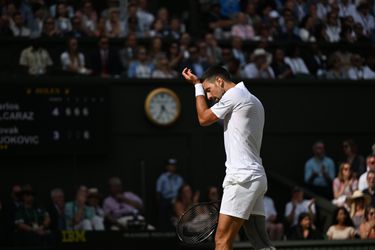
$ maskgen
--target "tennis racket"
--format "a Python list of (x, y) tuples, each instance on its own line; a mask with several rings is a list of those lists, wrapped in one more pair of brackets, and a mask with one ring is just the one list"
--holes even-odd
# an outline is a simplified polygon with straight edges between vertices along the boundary
[(181, 216), (177, 224), (176, 228), (176, 232), (179, 239), (181, 242), (189, 244), (197, 244), (202, 242), (209, 238), (215, 231), (218, 223), (219, 211), (219, 202), (203, 202), (192, 206)]

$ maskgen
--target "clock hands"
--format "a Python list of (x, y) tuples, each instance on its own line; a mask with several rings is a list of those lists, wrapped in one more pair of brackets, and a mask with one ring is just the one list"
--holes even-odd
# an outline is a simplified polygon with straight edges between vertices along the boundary
[(165, 109), (164, 105), (161, 105), (160, 111), (159, 112), (157, 116), (157, 119), (159, 119), (164, 112), (165, 111), (167, 110)]

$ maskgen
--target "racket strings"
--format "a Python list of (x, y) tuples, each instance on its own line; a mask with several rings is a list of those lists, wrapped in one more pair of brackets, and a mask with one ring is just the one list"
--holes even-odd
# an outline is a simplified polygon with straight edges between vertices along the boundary
[(218, 217), (218, 210), (215, 204), (198, 204), (189, 209), (181, 218), (177, 226), (177, 232), (179, 237), (183, 242), (188, 243), (198, 243), (203, 241), (207, 239), (213, 232), (216, 228)]

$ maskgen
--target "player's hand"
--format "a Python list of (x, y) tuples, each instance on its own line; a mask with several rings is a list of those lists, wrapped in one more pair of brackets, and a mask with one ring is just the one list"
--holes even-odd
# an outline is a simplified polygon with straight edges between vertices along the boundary
[(192, 73), (191, 69), (187, 68), (184, 68), (183, 72), (182, 70), (182, 74), (186, 80), (193, 84), (196, 84), (200, 82), (199, 78), (194, 74)]

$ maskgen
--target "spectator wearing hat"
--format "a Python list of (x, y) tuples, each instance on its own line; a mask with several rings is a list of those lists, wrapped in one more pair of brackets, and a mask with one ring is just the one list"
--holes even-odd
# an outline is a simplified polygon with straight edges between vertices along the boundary
[(16, 235), (17, 243), (21, 245), (28, 246), (40, 246), (47, 245), (52, 243), (52, 238), (50, 230), (50, 217), (48, 213), (43, 209), (35, 205), (35, 196), (33, 192), (29, 190), (23, 190), (21, 194), (22, 205), (17, 210), (15, 215)]
[(333, 216), (332, 217), (332, 222), (326, 234), (329, 240), (341, 240), (354, 239), (356, 232), (353, 222), (350, 217), (349, 213), (345, 207), (338, 207), (334, 212)]
[(88, 191), (87, 205), (93, 209), (94, 213), (94, 215), (92, 219), (93, 229), (97, 231), (100, 231), (105, 230), (104, 223), (104, 211), (101, 206), (101, 199), (98, 188), (89, 188)]
[(159, 210), (159, 230), (163, 231), (172, 229), (170, 219), (172, 215), (172, 205), (176, 198), (178, 193), (178, 191), (184, 182), (183, 178), (177, 173), (177, 159), (171, 158), (166, 161), (165, 167), (165, 172), (160, 175), (157, 180), (156, 185), (157, 198)]
[(359, 232), (361, 239), (375, 239), (375, 205), (370, 205), (366, 207), (365, 212), (365, 219), (361, 224), (359, 228)]
[(348, 197), (347, 201), (350, 213), (350, 216), (353, 222), (355, 228), (358, 229), (360, 225), (364, 219), (365, 209), (365, 207), (371, 203), (371, 198), (369, 195), (365, 194), (361, 191), (358, 190), (354, 192), (352, 196)]
[(127, 229), (129, 221), (135, 218), (144, 221), (144, 217), (140, 214), (143, 212), (143, 202), (139, 196), (132, 192), (128, 191), (124, 192), (121, 179), (118, 177), (113, 177), (109, 179), (109, 185), (110, 195), (104, 200), (103, 207), (104, 212), (110, 228), (113, 230)]
[(368, 155), (366, 159), (366, 170), (368, 170), (359, 177), (358, 189), (362, 191), (366, 189), (367, 189), (368, 185), (367, 177), (370, 170), (375, 171), (375, 155)]
[(286, 204), (285, 209), (285, 217), (290, 227), (297, 225), (298, 221), (298, 218), (301, 213), (306, 212), (310, 214), (313, 219), (315, 216), (316, 211), (315, 206), (315, 200), (313, 199), (307, 200), (309, 199), (304, 199), (304, 194), (303, 190), (299, 187), (294, 187), (292, 191), (291, 201)]
[(275, 75), (273, 70), (270, 66), (271, 60), (271, 55), (262, 48), (259, 48), (254, 50), (253, 54), (251, 56), (251, 60), (252, 62), (246, 65), (243, 70), (243, 77), (247, 78), (264, 79), (274, 79)]
[(318, 141), (313, 144), (312, 149), (313, 153), (313, 157), (308, 160), (305, 164), (305, 183), (309, 185), (312, 189), (312, 190), (325, 197), (331, 199), (332, 195), (331, 188), (330, 188), (335, 177), (335, 166), (333, 160), (329, 157), (325, 155), (325, 146), (323, 142)]
[(373, 170), (369, 170), (367, 174), (367, 188), (363, 190), (363, 193), (371, 197), (371, 203), (374, 207), (375, 205), (375, 171)]

